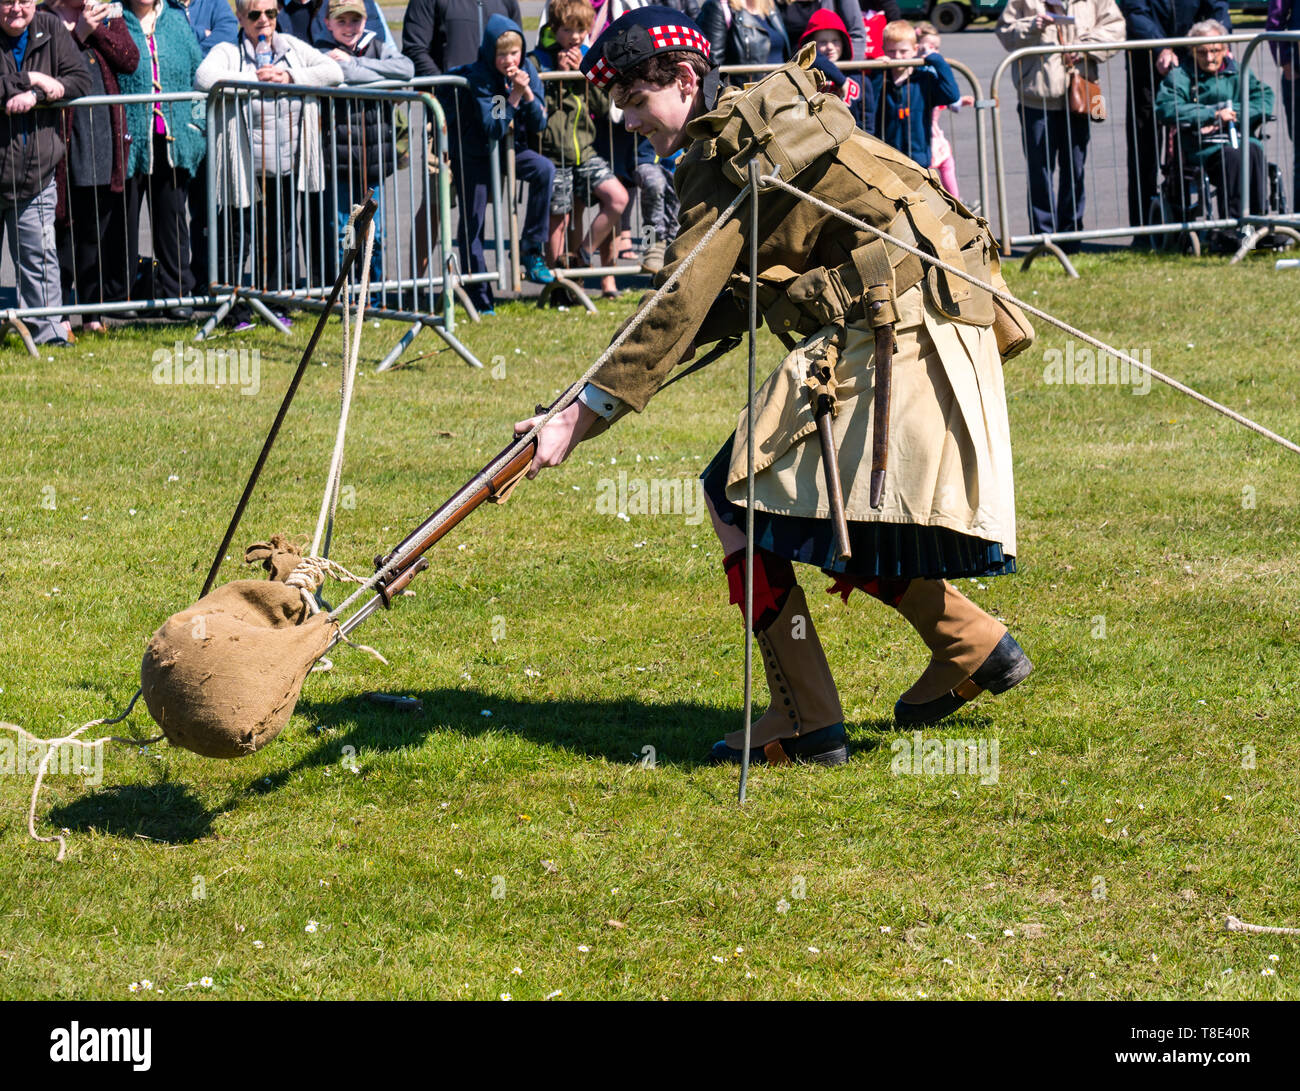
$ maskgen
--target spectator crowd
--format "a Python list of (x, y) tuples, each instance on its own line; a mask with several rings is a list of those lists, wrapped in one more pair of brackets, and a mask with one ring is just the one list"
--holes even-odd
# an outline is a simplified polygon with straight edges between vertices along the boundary
[[(613, 19), (644, 0), (548, 0), (530, 50), (517, 0), (409, 0), (397, 41), (374, 0), (232, 0), (43, 0), (0, 0), (0, 210), (20, 308), (52, 311), (75, 303), (89, 332), (105, 328), (96, 304), (164, 299), (166, 318), (189, 320), (186, 298), (206, 294), (213, 247), (220, 280), (291, 295), (309, 273), (318, 285), (335, 279), (350, 208), (409, 162), (410, 124), (403, 108), (377, 99), (304, 96), (264, 85), (327, 88), (455, 74), (469, 87), (437, 89), (448, 123), (461, 272), (486, 273), (484, 240), (489, 204), (501, 189), (502, 149), (513, 146), (514, 177), (527, 188), (517, 245), (524, 277), (545, 285), (566, 265), (662, 269), (678, 220), (673, 175), (679, 153), (660, 157), (644, 134), (627, 131), (607, 95), (584, 78), (545, 79), (544, 73), (576, 73), (590, 44)], [(846, 103), (860, 127), (937, 173), (946, 190), (958, 197), (956, 165), (940, 119), (974, 104), (961, 93), (933, 25), (903, 21), (893, 0), (876, 10), (850, 0), (665, 0), (709, 39), (713, 60), (726, 65), (776, 65), (811, 43), (825, 84)], [(1092, 124), (1105, 117), (1094, 90), (1113, 50), (1070, 47), (1229, 32), (1226, 0), (1009, 0), (996, 25), (1004, 48), (1058, 44), (1063, 50), (1020, 62), (1013, 73), (1024, 140), (1032, 231), (1052, 235), (1084, 228), (1084, 169)], [(1126, 51), (1129, 224), (1150, 224), (1160, 198), (1161, 148), (1214, 179), (1221, 217), (1264, 210), (1266, 171), (1258, 141), (1234, 128), (1245, 94), (1253, 120), (1273, 110), (1273, 92), (1253, 79), (1244, 89), (1228, 48), (1209, 42), (1195, 50)], [(68, 344), (71, 326), (55, 312), (28, 323), (39, 344)], [(1288, 128), (1294, 123), (1295, 50), (1278, 47)], [(1271, 0), (1269, 27), (1300, 30), (1292, 0)], [(238, 83), (262, 85), (258, 92), (199, 101), (191, 94)], [(478, 311), (491, 314), (495, 303), (487, 278), (466, 285)], [(383, 279), (385, 246), (381, 203), (371, 277)], [(878, 58), (901, 63), (867, 72), (846, 72), (844, 62)], [(1236, 183), (1242, 155), (1252, 156), (1252, 193), (1241, 194)], [(152, 256), (140, 258), (142, 211), (148, 209)], [(94, 95), (101, 103), (71, 110), (47, 107)], [(238, 327), (253, 321), (252, 311), (238, 305), (227, 320)], [(615, 278), (603, 276), (602, 294), (618, 296)]]

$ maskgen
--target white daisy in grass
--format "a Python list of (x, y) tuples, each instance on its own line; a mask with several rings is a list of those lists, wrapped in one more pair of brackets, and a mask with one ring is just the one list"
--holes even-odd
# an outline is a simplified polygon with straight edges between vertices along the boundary
[(153, 990), (153, 983), (148, 979), (142, 979), (140, 983), (141, 990), (149, 991)]
[(204, 977), (200, 979), (199, 983), (202, 988), (212, 988), (214, 984), (212, 977)]
[(318, 929), (318, 923), (314, 920), (309, 920), (304, 929), (307, 933), (315, 933)]
[(264, 942), (260, 940), (254, 940), (251, 945), (256, 949), (263, 949), (265, 946)]
[(590, 950), (589, 946), (585, 945), (577, 945), (577, 951), (581, 953), (588, 953)]
[(511, 1001), (513, 996), (508, 992), (502, 992), (499, 997), (501, 1001)]
[(1272, 967), (1266, 967), (1261, 970), (1261, 976), (1275, 976), (1276, 972)]
[(1269, 961), (1276, 962), (1280, 961), (1280, 956), (1274, 953), (1267, 956)]
[(128, 986), (128, 991), (134, 993), (140, 991), (140, 982), (131, 982)]
[(723, 956), (714, 955), (710, 958), (716, 963), (724, 963), (725, 961)]

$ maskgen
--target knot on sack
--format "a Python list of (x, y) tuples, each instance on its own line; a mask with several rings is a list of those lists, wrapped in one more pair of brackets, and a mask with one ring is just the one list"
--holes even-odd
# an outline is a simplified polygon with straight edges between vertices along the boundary
[(327, 576), (343, 582), (366, 584), (366, 579), (355, 574), (340, 564), (327, 558), (311, 556), (301, 558), (284, 581), (289, 586), (299, 589), (310, 613), (315, 613), (320, 609), (314, 595), (324, 583)]

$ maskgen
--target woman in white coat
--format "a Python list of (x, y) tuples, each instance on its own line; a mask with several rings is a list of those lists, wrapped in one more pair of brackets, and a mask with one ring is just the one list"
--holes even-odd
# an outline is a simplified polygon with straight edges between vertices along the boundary
[[(296, 224), (306, 225), (307, 194), (322, 192), (326, 179), (322, 152), (319, 99), (312, 97), (242, 90), (217, 102), (211, 120), (216, 134), (211, 174), (220, 212), (218, 245), (220, 278), (229, 285), (235, 278), (265, 291), (292, 291), (303, 280), (311, 281), (311, 254), (299, 255)], [(338, 63), (301, 40), (276, 31), (277, 0), (236, 0), (236, 14), (242, 30), (236, 42), (216, 44), (197, 70), (195, 87), (206, 92), (220, 82), (290, 84), (319, 88), (342, 84), (344, 75)], [(246, 325), (250, 316), (246, 308), (237, 308), (231, 316), (238, 328)], [(254, 258), (251, 273), (244, 270), (251, 249)]]

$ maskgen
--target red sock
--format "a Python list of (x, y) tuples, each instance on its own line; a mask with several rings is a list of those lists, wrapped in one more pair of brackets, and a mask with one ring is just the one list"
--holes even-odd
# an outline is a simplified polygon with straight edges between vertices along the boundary
[(865, 578), (847, 574), (825, 573), (836, 581), (827, 590), (827, 594), (839, 594), (847, 604), (851, 591), (858, 590), (865, 593), (892, 607), (896, 607), (906, 591), (911, 581), (907, 579), (897, 579)]
[[(789, 592), (797, 583), (791, 561), (765, 550), (756, 549), (754, 553), (753, 596), (753, 632), (762, 632), (776, 619), (784, 605)], [(731, 603), (738, 605), (744, 612), (745, 550), (739, 550), (724, 558), (724, 568), (728, 581)]]

